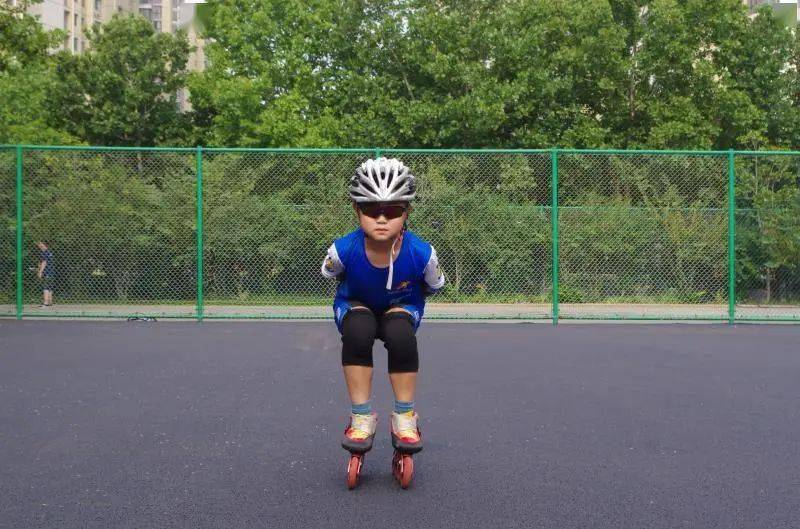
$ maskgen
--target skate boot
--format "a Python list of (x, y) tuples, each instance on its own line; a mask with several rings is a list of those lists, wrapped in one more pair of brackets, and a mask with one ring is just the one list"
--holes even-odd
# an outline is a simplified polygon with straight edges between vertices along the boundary
[(413, 477), (413, 454), (422, 450), (421, 432), (418, 426), (418, 415), (414, 413), (410, 415), (393, 413), (391, 424), (392, 443), (394, 450), (392, 463), (393, 475), (403, 489), (408, 488)]
[(412, 415), (392, 413), (391, 424), (392, 446), (397, 450), (404, 453), (413, 454), (422, 450), (422, 444), (421, 433), (418, 424), (418, 416), (415, 411)]
[(374, 413), (370, 415), (351, 414), (350, 421), (344, 435), (342, 446), (351, 453), (348, 463), (347, 472), (347, 484), (349, 489), (353, 489), (357, 485), (363, 464), (365, 455), (372, 447), (377, 424), (377, 415)]

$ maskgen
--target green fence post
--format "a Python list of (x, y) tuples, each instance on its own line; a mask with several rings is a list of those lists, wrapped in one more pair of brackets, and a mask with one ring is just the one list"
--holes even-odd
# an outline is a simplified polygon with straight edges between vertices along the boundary
[(551, 216), (552, 238), (552, 321), (553, 325), (557, 325), (559, 316), (559, 254), (558, 187), (558, 149), (551, 149)]
[(735, 324), (735, 223), (735, 154), (733, 150), (729, 150), (728, 155), (728, 259), (728, 294), (729, 302), (728, 313), (729, 325)]
[(381, 157), (382, 153), (382, 149), (380, 148), (376, 148), (374, 149), (375, 153), (375, 158), (377, 159)]
[(203, 158), (202, 147), (198, 146), (196, 150), (196, 205), (197, 209), (196, 220), (196, 236), (197, 256), (196, 260), (197, 272), (197, 286), (196, 317), (198, 321), (202, 321), (204, 310), (203, 287)]
[(23, 192), (22, 188), (23, 182), (23, 149), (21, 145), (17, 145), (16, 148), (16, 317), (18, 320), (22, 319), (23, 309), (23, 254), (22, 250), (23, 234)]

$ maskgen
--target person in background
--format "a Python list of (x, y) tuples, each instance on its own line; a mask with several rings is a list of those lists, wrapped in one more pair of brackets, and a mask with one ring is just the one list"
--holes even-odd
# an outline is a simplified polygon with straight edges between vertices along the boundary
[(41, 253), (40, 261), (37, 273), (38, 278), (42, 281), (43, 297), (42, 307), (50, 307), (53, 303), (53, 292), (55, 269), (53, 252), (45, 242), (39, 241), (37, 245)]

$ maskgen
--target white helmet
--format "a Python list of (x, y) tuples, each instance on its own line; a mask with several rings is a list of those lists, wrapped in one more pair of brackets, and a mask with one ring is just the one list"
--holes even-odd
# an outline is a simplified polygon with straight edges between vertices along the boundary
[(356, 171), (350, 182), (350, 197), (355, 202), (385, 202), (410, 201), (414, 199), (416, 188), (416, 181), (409, 169), (399, 159), (381, 157), (375, 160), (370, 159), (364, 162)]

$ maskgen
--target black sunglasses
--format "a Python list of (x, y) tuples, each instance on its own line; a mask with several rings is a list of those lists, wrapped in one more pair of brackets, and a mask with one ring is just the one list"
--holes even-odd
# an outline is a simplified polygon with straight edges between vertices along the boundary
[(376, 219), (382, 215), (391, 220), (401, 217), (408, 209), (407, 205), (378, 203), (359, 203), (358, 208), (362, 213), (371, 218)]

